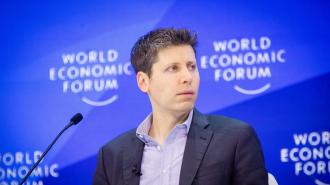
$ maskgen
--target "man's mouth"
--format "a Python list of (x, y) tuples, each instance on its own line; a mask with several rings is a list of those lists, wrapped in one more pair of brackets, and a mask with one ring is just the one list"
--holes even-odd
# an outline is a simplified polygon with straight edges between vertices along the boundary
[(187, 90), (189, 91), (183, 91), (176, 94), (178, 95), (182, 95), (191, 96), (195, 94), (194, 91)]

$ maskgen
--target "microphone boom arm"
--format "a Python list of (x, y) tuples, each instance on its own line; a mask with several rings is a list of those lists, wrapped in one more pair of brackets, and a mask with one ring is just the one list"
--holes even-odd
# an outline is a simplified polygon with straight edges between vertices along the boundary
[[(61, 131), (52, 142), (47, 148), (45, 151), (38, 160), (28, 172), (21, 181), (19, 185), (23, 185), (23, 184), (31, 174), (33, 171), (38, 165), (44, 157), (49, 151), (59, 138), (65, 131), (73, 125), (75, 125), (82, 120), (82, 115), (79, 113), (75, 115), (70, 121)], [(78, 116), (78, 119), (73, 119), (76, 118), (77, 118)]]

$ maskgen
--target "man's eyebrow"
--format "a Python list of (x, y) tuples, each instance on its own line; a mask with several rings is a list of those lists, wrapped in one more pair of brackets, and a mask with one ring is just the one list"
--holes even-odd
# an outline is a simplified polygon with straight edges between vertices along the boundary
[[(164, 64), (164, 67), (167, 67), (173, 65), (179, 65), (182, 63), (180, 62), (170, 62), (172, 63)], [(189, 60), (184, 63), (195, 64), (198, 63), (194, 60), (191, 61)]]
[(164, 66), (168, 66), (180, 64), (179, 62), (170, 62), (172, 63), (164, 64)]
[(196, 64), (197, 63), (196, 60), (190, 61), (190, 60), (186, 62), (188, 63), (192, 63)]

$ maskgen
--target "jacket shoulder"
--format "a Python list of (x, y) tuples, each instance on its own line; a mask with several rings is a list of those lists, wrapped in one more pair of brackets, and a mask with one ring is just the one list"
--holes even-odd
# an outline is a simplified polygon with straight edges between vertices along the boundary
[(113, 150), (111, 151), (121, 150), (125, 144), (130, 143), (131, 143), (132, 139), (133, 139), (137, 136), (135, 135), (136, 131), (136, 128), (130, 130), (125, 132), (114, 138), (108, 142), (102, 147), (104, 151), (105, 150)]
[(238, 119), (233, 118), (220, 115), (205, 115), (207, 120), (210, 125), (210, 126), (215, 132), (219, 131), (224, 132), (232, 132), (230, 133), (237, 132), (254, 132), (254, 129), (250, 125), (245, 122)]

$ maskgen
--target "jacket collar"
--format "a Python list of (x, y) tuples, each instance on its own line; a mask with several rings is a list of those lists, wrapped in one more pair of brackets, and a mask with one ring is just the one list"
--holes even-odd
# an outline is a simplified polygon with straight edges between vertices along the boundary
[(140, 180), (141, 168), (142, 156), (143, 154), (144, 144), (141, 140), (136, 137), (135, 132), (131, 134), (130, 142), (128, 143), (127, 144), (125, 149), (122, 151), (126, 152), (122, 154), (123, 156), (123, 176), (124, 184), (133, 185), (139, 185)]
[(194, 108), (193, 120), (187, 138), (187, 142), (185, 148), (182, 164), (180, 175), (180, 180), (179, 185), (191, 185), (196, 174), (208, 146), (213, 135), (213, 131), (209, 129), (209, 123), (206, 117), (195, 109)]

